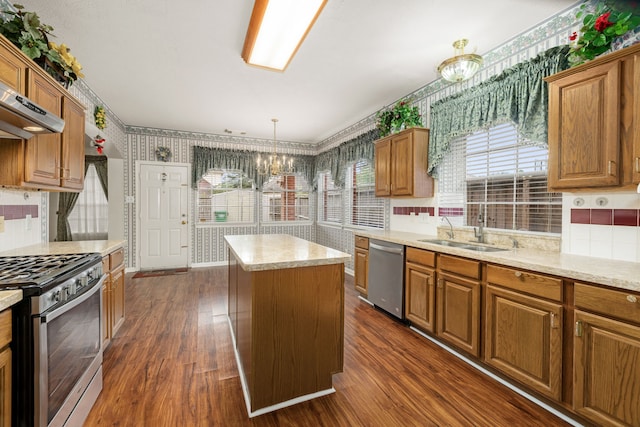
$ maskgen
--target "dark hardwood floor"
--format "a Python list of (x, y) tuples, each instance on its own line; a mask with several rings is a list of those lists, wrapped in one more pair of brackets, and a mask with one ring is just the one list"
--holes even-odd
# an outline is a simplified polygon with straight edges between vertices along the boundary
[(226, 313), (226, 267), (193, 269), (179, 275), (134, 279), (128, 274), (126, 280), (127, 320), (104, 354), (104, 387), (84, 426), (564, 426), (564, 422), (467, 365), (429, 341), (358, 299), (351, 276), (346, 275), (344, 372), (334, 376), (333, 383), (336, 393), (251, 419), (247, 415), (235, 361)]

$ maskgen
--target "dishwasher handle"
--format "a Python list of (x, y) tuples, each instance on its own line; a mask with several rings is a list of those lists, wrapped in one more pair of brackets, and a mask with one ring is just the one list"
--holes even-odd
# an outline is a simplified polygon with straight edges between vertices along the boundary
[(382, 251), (395, 254), (403, 254), (403, 248), (396, 248), (379, 245), (372, 242), (370, 242), (368, 247), (373, 248)]

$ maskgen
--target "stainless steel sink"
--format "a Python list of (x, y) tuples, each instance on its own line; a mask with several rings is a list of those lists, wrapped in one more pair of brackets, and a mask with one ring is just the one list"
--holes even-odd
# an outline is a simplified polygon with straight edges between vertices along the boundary
[(489, 252), (508, 251), (509, 249), (487, 246), (479, 245), (471, 243), (460, 242), (456, 241), (436, 239), (420, 239), (419, 242), (429, 243), (443, 246), (454, 247), (473, 251), (482, 252)]

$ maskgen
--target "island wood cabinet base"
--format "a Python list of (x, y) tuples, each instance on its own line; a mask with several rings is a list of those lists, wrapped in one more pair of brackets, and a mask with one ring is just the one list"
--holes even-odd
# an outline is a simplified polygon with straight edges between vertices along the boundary
[(344, 330), (344, 263), (258, 271), (245, 271), (230, 250), (229, 255), (229, 319), (249, 415), (254, 416), (333, 392), (332, 375), (343, 370)]

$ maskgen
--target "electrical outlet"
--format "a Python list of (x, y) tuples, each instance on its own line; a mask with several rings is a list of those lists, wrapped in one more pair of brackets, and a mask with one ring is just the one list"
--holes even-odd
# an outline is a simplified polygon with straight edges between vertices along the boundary
[(0, 233), (4, 232), (5, 230), (5, 225), (4, 216), (0, 216)]
[(135, 197), (133, 196), (125, 196), (125, 203), (130, 204), (136, 203), (135, 202)]

